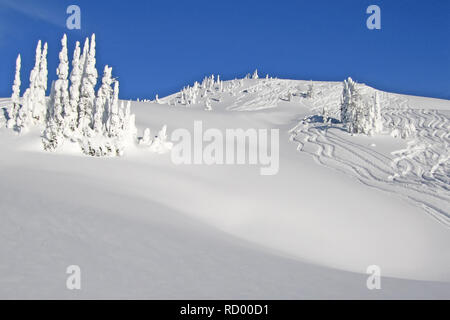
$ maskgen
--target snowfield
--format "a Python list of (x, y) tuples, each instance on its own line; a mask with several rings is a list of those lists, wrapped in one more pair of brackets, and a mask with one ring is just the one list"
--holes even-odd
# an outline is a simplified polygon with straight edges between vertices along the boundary
[[(139, 136), (149, 127), (153, 135), (166, 124), (168, 139), (175, 128), (184, 128), (193, 134), (194, 121), (202, 121), (203, 129), (279, 129), (279, 171), (273, 175), (260, 175), (259, 165), (201, 165), (173, 164), (170, 152), (159, 154), (137, 144), (127, 146), (124, 156), (99, 158), (82, 155), (77, 146), (66, 143), (58, 152), (42, 151), (41, 128), (34, 127), (28, 133), (19, 135), (6, 127), (0, 130), (0, 298), (46, 298), (259, 299), (364, 298), (450, 299), (450, 101), (379, 92), (384, 132), (372, 135), (350, 134), (342, 128), (339, 115), (343, 82), (316, 82), (270, 78), (254, 79), (225, 80), (213, 93), (200, 95), (187, 104), (186, 90), (157, 100), (131, 103)], [(81, 267), (81, 290), (68, 290), (66, 269), (70, 264)], [(366, 269), (373, 264), (381, 268), (381, 290), (368, 290)], [(362, 93), (372, 94), (374, 89), (362, 84)], [(329, 112), (329, 121), (325, 124), (322, 116), (324, 108)], [(0, 106), (10, 108), (9, 99), (1, 99)]]

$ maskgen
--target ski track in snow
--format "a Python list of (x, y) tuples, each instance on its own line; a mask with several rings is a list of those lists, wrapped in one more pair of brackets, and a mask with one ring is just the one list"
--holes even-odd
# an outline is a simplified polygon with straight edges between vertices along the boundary
[[(342, 128), (335, 125), (325, 125), (315, 116), (308, 117), (300, 121), (291, 131), (290, 140), (298, 143), (297, 150), (311, 155), (317, 163), (330, 168), (338, 170), (357, 179), (365, 185), (403, 196), (422, 208), (435, 219), (450, 228), (450, 214), (449, 210), (450, 196), (449, 144), (450, 140), (450, 122), (447, 116), (437, 110), (413, 109), (409, 107), (407, 99), (393, 94), (381, 93), (382, 114), (385, 128), (390, 129), (401, 126), (402, 123), (412, 123), (416, 128), (416, 136), (407, 140), (407, 148), (392, 152), (390, 157), (370, 148), (353, 141), (352, 136), (346, 133), (342, 135)], [(337, 113), (337, 105), (340, 87), (333, 87), (324, 88), (327, 92), (324, 97), (315, 100), (313, 111), (317, 111), (326, 106)]]

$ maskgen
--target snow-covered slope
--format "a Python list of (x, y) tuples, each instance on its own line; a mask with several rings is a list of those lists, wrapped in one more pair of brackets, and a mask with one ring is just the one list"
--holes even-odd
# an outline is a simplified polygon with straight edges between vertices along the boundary
[[(201, 120), (204, 128), (231, 129), (235, 128), (280, 129), (279, 173), (263, 177), (256, 165), (174, 165), (169, 153), (160, 155), (136, 146), (130, 146), (122, 158), (92, 158), (69, 152), (49, 153), (41, 151), (39, 129), (19, 137), (7, 129), (0, 129), (0, 195), (0, 298), (94, 298), (395, 298), (450, 298), (450, 206), (448, 157), (450, 101), (381, 93), (381, 102), (385, 133), (373, 136), (349, 135), (337, 121), (342, 84), (337, 82), (314, 82), (312, 98), (308, 93), (310, 82), (267, 78), (224, 81), (222, 86), (205, 95), (201, 88), (191, 105), (180, 92), (154, 102), (133, 102), (132, 107), (140, 133), (148, 126), (154, 133), (167, 123), (169, 136), (174, 129), (185, 128), (193, 133), (194, 121)], [(65, 267), (76, 264), (82, 269), (82, 291), (68, 291), (65, 286)], [(382, 273), (382, 289), (370, 291), (366, 286), (368, 265), (379, 265)], [(389, 134), (397, 129), (400, 134), (405, 123), (414, 123), (416, 133), (405, 139)], [(331, 109), (331, 124), (324, 125), (320, 115), (324, 107)], [(365, 93), (374, 89), (364, 86)], [(204, 110), (208, 103), (212, 111)]]

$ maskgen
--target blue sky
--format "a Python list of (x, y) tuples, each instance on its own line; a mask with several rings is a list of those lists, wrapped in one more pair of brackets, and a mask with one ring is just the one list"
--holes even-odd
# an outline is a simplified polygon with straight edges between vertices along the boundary
[[(0, 96), (10, 96), (13, 78), (15, 57), (22, 53), (22, 81), (25, 86), (34, 61), (34, 50), (38, 39), (49, 42), (49, 78), (54, 80), (60, 46), (60, 39), (65, 32), (68, 36), (70, 57), (76, 40), (81, 41), (92, 33), (97, 35), (97, 69), (102, 72), (104, 64), (112, 65), (114, 75), (120, 79), (120, 98), (153, 98), (157, 92), (162, 97), (210, 74), (220, 74), (223, 79), (241, 77), (257, 68), (261, 73), (282, 78), (323, 80), (342, 80), (348, 76), (382, 90), (450, 99), (450, 1), (444, 0), (415, 1), (411, 0), (370, 1), (360, 0), (304, 0), (287, 1), (245, 0), (137, 1), (110, 0), (106, 1), (26, 0), (0, 0)], [(365, 9), (373, 3), (381, 7), (381, 30), (367, 30)], [(81, 30), (67, 30), (66, 25), (66, 7), (76, 3), (81, 9)]]

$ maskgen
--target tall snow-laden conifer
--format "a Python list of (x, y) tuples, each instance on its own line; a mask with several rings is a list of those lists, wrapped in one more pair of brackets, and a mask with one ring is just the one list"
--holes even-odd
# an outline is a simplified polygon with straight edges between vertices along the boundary
[(103, 131), (105, 126), (106, 120), (110, 112), (109, 108), (111, 104), (112, 90), (111, 85), (113, 81), (112, 76), (112, 68), (106, 65), (104, 69), (102, 80), (102, 84), (99, 89), (97, 93), (97, 97), (95, 101), (95, 108), (93, 128), (98, 133)]
[(375, 133), (379, 133), (383, 131), (383, 123), (381, 113), (381, 109), (379, 96), (378, 92), (379, 91), (375, 92), (374, 101), (374, 109), (373, 113), (372, 122), (373, 129)]
[[(35, 57), (35, 64), (33, 69), (31, 70), (29, 80), (29, 89), (27, 93), (27, 99), (24, 99), (23, 111), (21, 119), (21, 127), (23, 128), (28, 125), (27, 121), (28, 122), (32, 120), (30, 118), (34, 116), (35, 109), (40, 109), (37, 105), (38, 101), (39, 82), (40, 72), (40, 66), (42, 55), (42, 47), (41, 40), (39, 40), (36, 48)], [(23, 113), (26, 109), (27, 112), (31, 117)]]
[(87, 59), (87, 58), (89, 54), (89, 39), (88, 36), (85, 40), (84, 44), (80, 58), (80, 64), (82, 71), (82, 76), (84, 76), (84, 72)]
[(11, 110), (9, 115), (8, 126), (9, 128), (13, 128), (16, 127), (17, 123), (17, 118), (20, 107), (20, 87), (21, 83), (20, 76), (21, 62), (21, 58), (20, 54), (19, 54), (16, 60), (16, 65), (14, 82), (12, 88), (13, 92), (12, 93), (11, 99), (12, 103)]
[(357, 97), (356, 86), (355, 82), (349, 77), (347, 80), (344, 80), (343, 85), (342, 101), (341, 108), (341, 122), (345, 124), (353, 122), (355, 117), (355, 112), (356, 108), (355, 101)]
[(119, 111), (119, 97), (118, 99), (119, 91), (119, 83), (118, 81), (114, 81), (114, 83), (113, 96), (111, 101), (110, 112), (108, 116), (107, 126), (108, 130), (108, 135), (111, 137), (117, 137), (119, 133), (120, 124)]
[(55, 82), (52, 83), (51, 91), (45, 123), (46, 127), (43, 134), (42, 141), (45, 150), (54, 151), (60, 146), (64, 138), (65, 125), (68, 123), (65, 120), (65, 111), (66, 109), (70, 111), (70, 104), (68, 88), (68, 78), (69, 72), (67, 48), (67, 38), (65, 34), (61, 40), (62, 49), (59, 54), (59, 65), (56, 71), (58, 78)]
[(87, 59), (89, 54), (89, 38), (86, 38), (84, 44), (79, 63), (81, 72), (79, 90), (79, 96), (77, 108), (78, 116), (77, 122), (79, 130), (80, 129), (82, 129), (82, 123), (81, 123), (84, 119), (85, 114), (86, 112), (85, 99), (83, 99), (83, 95), (82, 91), (86, 85), (85, 83)]
[(54, 108), (53, 106), (54, 114), (54, 119), (61, 132), (63, 132), (65, 123), (64, 119), (66, 112), (66, 108), (70, 113), (70, 104), (68, 88), (69, 64), (68, 60), (67, 43), (67, 38), (65, 34), (61, 40), (62, 49), (59, 54), (59, 65), (57, 69), (57, 74), (58, 78), (54, 85)]
[(42, 136), (42, 141), (44, 150), (49, 151), (55, 151), (60, 146), (63, 141), (64, 137), (62, 134), (62, 129), (60, 125), (57, 121), (57, 110), (56, 112), (57, 101), (56, 101), (58, 93), (56, 87), (56, 82), (52, 82), (49, 102), (46, 116), (45, 125), (45, 129)]
[(47, 67), (47, 54), (48, 46), (46, 42), (43, 47), (40, 59), (38, 75), (35, 84), (35, 95), (34, 100), (35, 98), (33, 109), (33, 117), (36, 123), (41, 124), (45, 122), (47, 107), (46, 97), (47, 83), (48, 72)]
[(95, 88), (97, 81), (98, 74), (95, 66), (96, 62), (95, 33), (91, 37), (90, 47), (89, 52), (85, 59), (85, 63), (84, 72), (82, 79), (80, 94), (81, 94), (80, 99), (79, 127), (83, 130), (87, 130), (92, 127), (92, 123), (94, 110), (95, 92)]
[(70, 94), (70, 99), (69, 104), (65, 111), (66, 132), (66, 136), (70, 138), (73, 137), (77, 127), (78, 115), (78, 107), (80, 95), (80, 88), (83, 69), (80, 59), (80, 44), (77, 40), (75, 47), (72, 63), (72, 71), (70, 75), (70, 80), (71, 82), (69, 94)]

